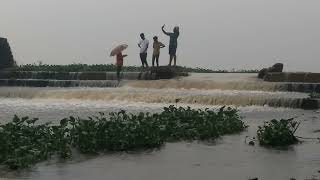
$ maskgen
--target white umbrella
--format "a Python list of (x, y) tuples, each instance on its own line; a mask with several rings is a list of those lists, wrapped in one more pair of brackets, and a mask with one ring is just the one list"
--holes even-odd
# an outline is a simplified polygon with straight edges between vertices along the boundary
[(120, 53), (127, 48), (128, 48), (128, 45), (124, 44), (123, 44), (121, 45), (120, 45), (115, 48), (111, 51), (110, 56), (114, 56)]

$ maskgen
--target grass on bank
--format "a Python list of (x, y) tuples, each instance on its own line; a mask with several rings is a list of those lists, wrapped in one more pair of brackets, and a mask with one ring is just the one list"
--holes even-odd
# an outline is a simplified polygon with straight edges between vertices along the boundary
[[(20, 65), (13, 68), (13, 70), (18, 71), (45, 71), (66, 72), (81, 72), (100, 71), (108, 71), (114, 72), (118, 69), (117, 68), (114, 64), (94, 64), (90, 65), (86, 64), (80, 64), (58, 65), (51, 65), (39, 63), (40, 64), (30, 64)], [(177, 70), (182, 72), (197, 73), (258, 73), (258, 70), (230, 70), (232, 71), (224, 70), (215, 70), (203, 68), (196, 67), (196, 68), (177, 66), (176, 68)], [(137, 66), (124, 66), (122, 71), (131, 72), (138, 72), (142, 70), (142, 68)]]
[(132, 114), (125, 111), (114, 112), (107, 115), (101, 113), (95, 117), (90, 117), (86, 119), (70, 117), (60, 121), (60, 124), (56, 125), (48, 123), (43, 124), (38, 123), (38, 119), (31, 119), (27, 117), (20, 118), (15, 116), (12, 121), (6, 124), (0, 125), (0, 164), (8, 167), (12, 169), (26, 168), (38, 162), (44, 161), (56, 155), (61, 158), (66, 159), (72, 157), (72, 150), (76, 150), (82, 153), (88, 153), (93, 154), (107, 152), (127, 151), (132, 150), (156, 148), (161, 147), (165, 142), (189, 140), (213, 140), (227, 134), (239, 133), (247, 128), (239, 115), (236, 109), (223, 107), (218, 110), (213, 110), (207, 109), (203, 110), (170, 106), (164, 108), (162, 112), (153, 114), (147, 113)]

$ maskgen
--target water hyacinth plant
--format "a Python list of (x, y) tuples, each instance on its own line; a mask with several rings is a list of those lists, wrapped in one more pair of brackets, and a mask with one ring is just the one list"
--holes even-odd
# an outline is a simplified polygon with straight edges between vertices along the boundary
[(263, 126), (259, 126), (259, 128), (257, 132), (258, 139), (260, 144), (264, 146), (286, 146), (294, 144), (298, 142), (298, 140), (294, 135), (296, 131), (299, 126), (298, 122), (294, 121), (294, 119), (286, 119), (276, 120), (274, 119), (269, 122), (265, 122)]
[(64, 159), (72, 157), (72, 149), (84, 153), (96, 154), (97, 153), (115, 151), (125, 151), (143, 149), (157, 148), (169, 141), (192, 140), (213, 140), (223, 135), (242, 132), (247, 126), (242, 121), (236, 109), (222, 107), (218, 111), (207, 109), (203, 110), (170, 106), (164, 108), (163, 112), (154, 114), (146, 113), (132, 114), (125, 111), (114, 112), (107, 115), (101, 113), (95, 117), (90, 117), (86, 119), (71, 117), (61, 120), (59, 125), (53, 125), (49, 123), (43, 124), (37, 123), (38, 119), (31, 119), (27, 117), (21, 118), (15, 116), (12, 122), (0, 126), (0, 164), (5, 165), (12, 169), (24, 168), (41, 161), (47, 160), (53, 155), (59, 155), (57, 156)]
[(167, 141), (190, 140), (202, 140), (213, 139), (218, 137), (222, 135), (236, 133), (243, 131), (246, 127), (244, 123), (242, 122), (237, 110), (229, 107), (229, 108), (222, 107), (217, 112), (213, 110), (206, 109), (202, 110), (191, 109), (190, 107), (186, 108), (171, 106), (164, 108), (163, 112), (160, 115), (159, 113), (161, 125), (163, 129), (164, 136)]
[(52, 154), (58, 154), (65, 158), (70, 156), (69, 140), (68, 140), (66, 124), (51, 126), (48, 123), (39, 125), (35, 124), (38, 119), (30, 119), (27, 117), (20, 118), (15, 116), (11, 122), (0, 126), (0, 164), (6, 165), (12, 169), (23, 168), (27, 167), (31, 164), (48, 159)]

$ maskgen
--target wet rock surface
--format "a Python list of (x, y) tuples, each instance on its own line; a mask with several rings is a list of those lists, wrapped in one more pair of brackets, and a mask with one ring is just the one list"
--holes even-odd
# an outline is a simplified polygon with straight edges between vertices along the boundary
[(14, 61), (10, 46), (6, 38), (1, 38), (0, 36), (0, 70), (2, 69), (9, 68), (14, 66)]
[(282, 72), (283, 70), (283, 64), (281, 63), (277, 63), (275, 64), (271, 67), (267, 68), (263, 68), (263, 69), (259, 71), (258, 78), (259, 78), (263, 79), (268, 73), (277, 72)]
[(273, 73), (267, 73), (264, 77), (263, 79), (266, 81), (273, 82), (294, 82), (313, 83), (320, 83), (320, 73), (310, 73), (306, 72), (292, 73), (281, 73), (283, 72), (278, 73), (274, 72), (276, 73), (271, 72)]
[(151, 73), (154, 74), (155, 74), (155, 78), (158, 79), (171, 79), (178, 76), (186, 76), (189, 74), (180, 71), (180, 70), (174, 67), (166, 66), (161, 66), (157, 67), (152, 67), (151, 69)]

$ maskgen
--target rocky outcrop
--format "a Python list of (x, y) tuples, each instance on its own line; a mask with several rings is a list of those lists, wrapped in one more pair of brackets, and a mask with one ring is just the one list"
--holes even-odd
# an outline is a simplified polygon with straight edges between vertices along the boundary
[(10, 46), (6, 38), (1, 38), (0, 36), (0, 70), (2, 69), (9, 68), (14, 66), (14, 59), (11, 50)]
[(268, 73), (277, 72), (282, 72), (283, 70), (283, 64), (281, 63), (277, 63), (275, 64), (271, 67), (267, 68), (263, 68), (263, 69), (259, 71), (258, 78), (259, 78), (263, 79)]

